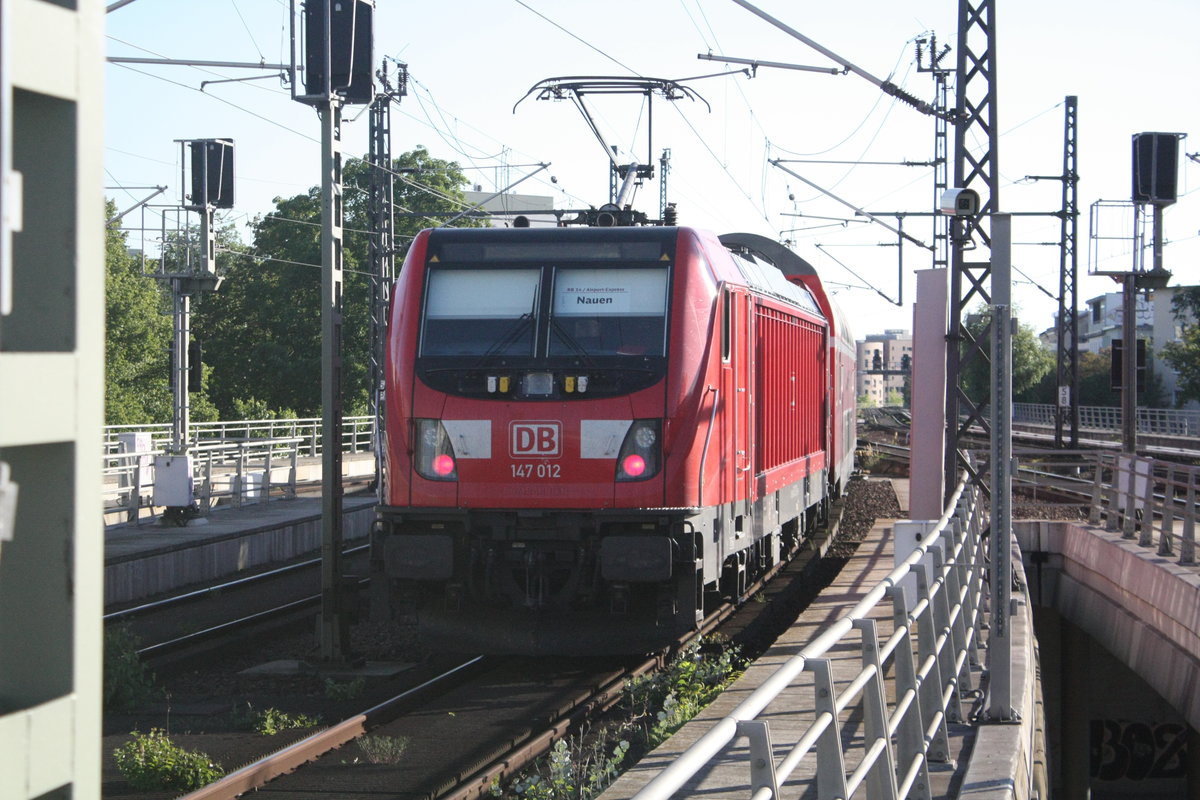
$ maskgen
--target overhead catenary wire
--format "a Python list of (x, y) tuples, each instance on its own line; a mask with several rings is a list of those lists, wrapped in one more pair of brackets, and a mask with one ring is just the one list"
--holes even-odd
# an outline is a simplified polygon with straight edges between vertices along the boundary
[(261, 49), (258, 45), (250, 28), (241, 12), (236, 0), (230, 0), (239, 19), (240, 20), (261, 60), (266, 61), (265, 57)]
[(319, 144), (320, 140), (281, 123), (273, 119), (240, 106), (233, 102), (214, 94), (202, 91), (200, 88), (166, 78), (156, 74), (135, 68), (127, 64), (113, 64), (117, 66), (185, 89), (195, 91), (204, 96), (229, 106), (302, 138)]

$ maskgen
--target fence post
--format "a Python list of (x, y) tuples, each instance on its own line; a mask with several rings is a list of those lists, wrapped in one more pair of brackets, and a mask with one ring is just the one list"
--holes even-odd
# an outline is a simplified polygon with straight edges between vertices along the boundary
[(1175, 463), (1166, 463), (1166, 475), (1164, 483), (1164, 496), (1162, 506), (1162, 520), (1159, 541), (1158, 555), (1169, 556), (1173, 553), (1174, 523), (1176, 496), (1175, 498), (1177, 476)]
[(1124, 473), (1126, 457), (1122, 456), (1114, 456), (1112, 464), (1112, 472), (1110, 476), (1109, 499), (1106, 517), (1106, 529), (1112, 533), (1120, 529), (1123, 504), (1121, 498), (1121, 483), (1124, 478)]
[(969, 606), (966, 596), (968, 592), (964, 587), (964, 560), (967, 554), (967, 544), (960, 539), (961, 521), (956, 517), (950, 519), (942, 534), (943, 550), (950, 554), (949, 559), (951, 563), (943, 587), (943, 592), (946, 599), (959, 695), (973, 688), (969, 660), (965, 655), (959, 667), (959, 654), (969, 654), (966, 618)]
[(779, 800), (780, 797), (768, 722), (759, 720), (745, 720), (737, 722), (737, 732), (739, 736), (745, 736), (748, 740), (750, 752), (751, 796), (765, 788), (771, 792), (772, 800)]
[(1153, 544), (1153, 531), (1155, 496), (1154, 490), (1155, 480), (1155, 462), (1148, 458), (1140, 462), (1145, 468), (1145, 483), (1142, 488), (1141, 509), (1141, 518), (1139, 522), (1139, 546), (1148, 547)]
[[(966, 588), (965, 607), (971, 630), (966, 641), (970, 666), (978, 666), (982, 663), (979, 654), (979, 642), (980, 620), (982, 613), (980, 605), (984, 584), (983, 576), (985, 565), (981, 527), (972, 520), (965, 528), (963, 540), (968, 549), (962, 560), (965, 571), (963, 582)], [(978, 516), (975, 505), (978, 495), (973, 491), (968, 495), (972, 516)]]
[(208, 514), (211, 510), (212, 505), (213, 483), (213, 466), (212, 462), (213, 456), (211, 451), (208, 451), (205, 461), (205, 478), (202, 486), (201, 497), (201, 506), (203, 513)]
[(1122, 538), (1129, 539), (1134, 538), (1136, 506), (1137, 494), (1136, 487), (1138, 471), (1137, 464), (1139, 458), (1135, 455), (1118, 457), (1122, 465), (1121, 471), (1123, 483), (1120, 489), (1121, 495), (1121, 509), (1122, 513), (1120, 523)]
[(297, 441), (292, 444), (288, 482), (288, 495), (290, 499), (294, 499), (297, 495), (298, 456), (299, 457), (300, 442)]
[(890, 736), (888, 732), (888, 718), (884, 687), (884, 670), (880, 658), (876, 624), (874, 620), (865, 618), (853, 620), (853, 627), (859, 630), (862, 638), (862, 665), (864, 669), (873, 669), (874, 675), (863, 688), (862, 700), (864, 723), (864, 751), (869, 753), (876, 742), (882, 742), (883, 749), (866, 776), (867, 795), (870, 800), (895, 800), (898, 796), (894, 755)]
[(837, 694), (829, 658), (814, 658), (806, 661), (805, 670), (814, 673), (814, 700), (815, 720), (819, 721), (822, 716), (829, 715), (830, 723), (818, 738), (816, 745), (817, 769), (817, 800), (839, 800), (847, 796), (846, 774), (838, 711), (836, 706)]
[(142, 471), (141, 456), (137, 456), (133, 461), (132, 474), (132, 484), (130, 491), (127, 514), (127, 522), (132, 522), (135, 526), (140, 524), (141, 491)]
[(1196, 491), (1197, 477), (1200, 471), (1190, 466), (1187, 470), (1187, 486), (1183, 528), (1183, 534), (1181, 540), (1179, 563), (1189, 565), (1195, 564), (1195, 529), (1196, 507)]
[(896, 760), (903, 776), (916, 769), (909, 790), (903, 795), (920, 800), (930, 800), (929, 769), (924, 747), (925, 721), (917, 687), (908, 601), (904, 589), (899, 585), (890, 587), (887, 591), (893, 602), (894, 629), (900, 632), (900, 639), (893, 653), (895, 676), (895, 706), (900, 717), (897, 733), (897, 751)]
[(233, 480), (236, 487), (234, 494), (234, 503), (235, 507), (240, 508), (244, 502), (245, 490), (245, 447), (244, 443), (238, 443), (235, 475)]
[[(930, 671), (923, 677), (919, 675), (919, 695), (923, 716), (931, 727), (933, 720), (937, 720), (936, 729), (930, 738), (927, 757), (931, 762), (944, 763), (949, 759), (949, 742), (946, 716), (942, 703), (942, 694), (947, 684), (947, 677), (943, 672), (944, 666), (938, 653), (937, 638), (939, 629), (934, 613), (933, 583), (928, 579), (925, 564), (913, 564), (909, 573), (915, 575), (917, 587), (917, 606), (925, 606), (916, 617), (918, 661), (923, 665), (930, 664)], [(993, 677), (1002, 665), (991, 664)]]
[(273, 446), (268, 443), (266, 451), (264, 463), (264, 469), (262, 481), (262, 493), (259, 498), (259, 503), (264, 504), (268, 502), (270, 493), (271, 485), (272, 457)]
[(1103, 490), (1104, 454), (1097, 454), (1094, 460), (1094, 475), (1093, 490), (1089, 522), (1091, 525), (1098, 526), (1101, 521), (1101, 511), (1104, 495)]

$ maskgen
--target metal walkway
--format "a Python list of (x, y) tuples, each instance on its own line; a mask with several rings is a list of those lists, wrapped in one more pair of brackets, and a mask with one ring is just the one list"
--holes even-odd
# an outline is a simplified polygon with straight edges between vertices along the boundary
[[(1010, 796), (1016, 786), (1035, 783), (1034, 770), (1045, 776), (1033, 743), (1035, 683), (1031, 620), (1023, 603), (1015, 604), (1014, 639), (1026, 653), (1015, 659), (1014, 682), (1024, 723), (979, 727), (975, 713), (982, 704), (980, 649), (983, 527), (974, 495), (935, 525), (880, 519), (835, 580), (776, 643), (715, 702), (603, 793), (602, 800), (658, 800), (669, 797), (740, 800), (785, 797), (843, 798), (853, 796), (937, 798)], [(925, 538), (911, 553), (906, 546), (919, 530)], [(895, 481), (900, 498), (906, 495), (907, 481)]]

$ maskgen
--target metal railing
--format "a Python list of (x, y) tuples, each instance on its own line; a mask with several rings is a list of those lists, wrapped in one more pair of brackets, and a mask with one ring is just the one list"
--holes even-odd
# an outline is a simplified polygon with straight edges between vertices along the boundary
[[(304, 441), (298, 438), (276, 438), (198, 445), (191, 450), (195, 499), (200, 513), (206, 513), (216, 507), (228, 505), (239, 507), (248, 502), (266, 503), (272, 496), (295, 497), (298, 483), (297, 464)], [(144, 516), (153, 514), (155, 477), (154, 457), (164, 455), (162, 450), (134, 451), (105, 455), (103, 500), (105, 514), (120, 513), (126, 522), (138, 523)]]
[(1125, 539), (1136, 539), (1142, 547), (1156, 547), (1157, 554), (1164, 557), (1178, 556), (1178, 564), (1195, 566), (1196, 540), (1197, 496), (1200, 491), (1200, 468), (1127, 454), (1097, 454), (1097, 466), (1094, 476), (1090, 523), (1098, 526), (1103, 520), (1108, 531), (1120, 531)]
[[(321, 455), (322, 422), (321, 418), (300, 418), (204, 422), (190, 423), (189, 449), (207, 443), (256, 439), (297, 438), (303, 440), (299, 448), (302, 457), (315, 457)], [(171, 445), (172, 427), (170, 423), (106, 426), (104, 430), (105, 455), (121, 452), (122, 434), (142, 434), (149, 437), (149, 446), (140, 449), (166, 451)], [(342, 446), (345, 453), (371, 452), (373, 446), (374, 416), (353, 416), (342, 418)]]
[(1161, 557), (1177, 556), (1180, 565), (1196, 565), (1196, 526), (1200, 511), (1200, 467), (1165, 460), (1094, 450), (1079, 451), (1023, 449), (1015, 453), (1021, 467), (1014, 474), (1013, 487), (1039, 503), (1056, 503), (1088, 509), (1086, 516), (1089, 524), (1120, 532), (1125, 539), (1136, 539), (1141, 546), (1154, 548)]
[[(1137, 429), (1139, 433), (1200, 437), (1200, 410), (1190, 409), (1167, 409), (1138, 407), (1137, 412)], [(1080, 429), (1120, 431), (1122, 423), (1122, 410), (1118, 407), (1092, 406), (1080, 406)], [(1056, 422), (1056, 407), (1049, 404), (1013, 403), (1013, 422), (1053, 426)]]
[[(961, 693), (971, 689), (971, 665), (978, 662), (977, 644), (985, 570), (982, 537), (985, 524), (979, 489), (962, 479), (943, 516), (929, 533), (920, 536), (917, 548), (853, 608), (792, 658), (635, 795), (636, 800), (666, 800), (717, 758), (728, 759), (727, 747), (739, 736), (749, 741), (748, 764), (752, 800), (780, 798), (779, 788), (805, 759), (815, 753), (817, 799), (849, 798), (864, 784), (867, 798), (929, 797), (928, 764), (948, 759), (947, 721), (963, 720)], [(777, 763), (764, 711), (783, 690), (801, 688), (799, 677), (810, 672), (815, 719)], [(830, 650), (857, 649), (863, 667), (839, 695), (832, 680)], [(881, 604), (895, 621), (894, 631), (880, 643), (872, 614)], [(862, 718), (862, 735), (843, 740), (840, 721), (847, 711)], [(894, 676), (896, 701), (889, 714), (883, 676)], [(915, 595), (906, 590), (915, 583)]]
[[(298, 478), (298, 460), (321, 456), (322, 420), (311, 419), (232, 421), (193, 424), (188, 453), (192, 458), (194, 496), (201, 514), (222, 506), (239, 507), (248, 502), (265, 503), (272, 497), (294, 497), (301, 482)], [(155, 478), (154, 457), (167, 454), (171, 441), (171, 425), (165, 424), (106, 426), (102, 469), (104, 477), (103, 503), (106, 514), (120, 514), (125, 522), (139, 523), (144, 516), (152, 515)], [(373, 451), (374, 417), (362, 416), (343, 419), (342, 452), (357, 453)]]

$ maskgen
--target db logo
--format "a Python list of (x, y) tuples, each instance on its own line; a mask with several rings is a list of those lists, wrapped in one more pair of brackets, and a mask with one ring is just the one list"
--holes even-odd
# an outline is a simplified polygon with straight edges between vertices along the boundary
[(510, 423), (510, 452), (512, 457), (536, 458), (561, 456), (561, 423), (556, 421)]

